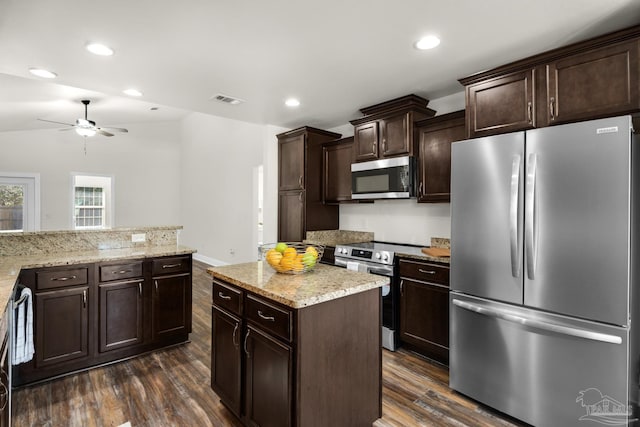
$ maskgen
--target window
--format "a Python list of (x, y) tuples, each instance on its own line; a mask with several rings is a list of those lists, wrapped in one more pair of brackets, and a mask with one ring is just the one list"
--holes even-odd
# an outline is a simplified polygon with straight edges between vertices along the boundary
[(73, 176), (73, 227), (76, 229), (85, 229), (108, 228), (112, 227), (112, 178), (107, 176), (98, 176), (82, 175), (77, 174)]
[(0, 232), (38, 231), (40, 224), (40, 213), (39, 174), (27, 174), (5, 173), (0, 172)]

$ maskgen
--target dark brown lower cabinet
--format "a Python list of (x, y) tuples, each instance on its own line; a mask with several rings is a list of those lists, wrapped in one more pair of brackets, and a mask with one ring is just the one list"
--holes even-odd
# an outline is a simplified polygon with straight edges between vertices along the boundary
[(99, 285), (99, 293), (100, 307), (99, 311), (100, 337), (99, 351), (104, 352), (140, 344), (143, 340), (143, 280), (138, 280), (126, 282), (104, 283)]
[(231, 410), (246, 427), (310, 427), (370, 425), (381, 416), (381, 381), (380, 290), (376, 289), (295, 310), (216, 278), (213, 282), (211, 386), (225, 406)]
[(237, 416), (241, 415), (242, 366), (241, 362), (242, 358), (241, 336), (242, 324), (241, 319), (213, 305), (212, 310), (212, 346), (216, 351), (212, 351), (211, 368), (211, 383), (214, 390), (230, 410)]
[(35, 355), (31, 361), (12, 367), (12, 382), (14, 386), (20, 386), (82, 370), (134, 356), (170, 345), (186, 342), (191, 331), (192, 302), (191, 255), (182, 255), (67, 266), (21, 270), (19, 282), (31, 289), (33, 294)]
[(156, 339), (161, 339), (167, 336), (186, 334), (191, 333), (191, 277), (190, 273), (153, 278), (152, 318), (153, 330), (152, 336)]
[(400, 340), (404, 346), (441, 363), (448, 364), (449, 356), (449, 266), (406, 260), (400, 260)]
[(245, 338), (245, 351), (246, 375), (245, 380), (246, 400), (245, 411), (248, 425), (264, 427), (287, 427), (291, 425), (292, 407), (292, 377), (291, 373), (292, 363), (292, 352), (291, 347), (282, 343), (276, 339), (254, 327), (248, 326)]
[(34, 335), (35, 345), (35, 363), (37, 368), (87, 357), (89, 353), (89, 331), (88, 296), (89, 286), (82, 286), (46, 292), (39, 292), (35, 294), (35, 331)]

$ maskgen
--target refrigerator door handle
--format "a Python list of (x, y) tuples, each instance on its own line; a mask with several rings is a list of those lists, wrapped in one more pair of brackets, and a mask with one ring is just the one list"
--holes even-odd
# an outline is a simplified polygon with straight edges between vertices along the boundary
[(614, 344), (622, 344), (622, 338), (618, 336), (585, 330), (529, 318), (513, 314), (499, 309), (485, 307), (453, 298), (452, 303), (457, 306), (476, 313), (496, 318), (530, 327), (555, 333), (565, 335), (596, 341)]
[(512, 276), (517, 278), (520, 277), (521, 269), (521, 258), (519, 250), (521, 246), (519, 228), (518, 230), (519, 207), (520, 170), (521, 156), (519, 155), (513, 155), (510, 194), (510, 213), (509, 217), (510, 225), (510, 242), (511, 264)]
[(535, 272), (537, 260), (536, 252), (537, 246), (535, 241), (537, 224), (535, 201), (536, 201), (536, 188), (537, 154), (531, 153), (528, 158), (527, 167), (526, 192), (525, 201), (525, 238), (526, 250), (527, 272), (528, 278), (531, 280), (535, 279)]

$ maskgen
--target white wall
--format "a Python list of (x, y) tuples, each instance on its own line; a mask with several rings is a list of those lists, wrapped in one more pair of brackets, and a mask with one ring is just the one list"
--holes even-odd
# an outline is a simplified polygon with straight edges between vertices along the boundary
[[(373, 232), (375, 240), (401, 243), (405, 243), (421, 245), (429, 245), (431, 237), (450, 237), (451, 233), (450, 218), (450, 204), (446, 203), (431, 204), (417, 203), (415, 199), (407, 200), (385, 200), (376, 201), (372, 204), (340, 204), (340, 228), (345, 230), (366, 231)], [(465, 109), (464, 91), (449, 96), (431, 100), (428, 106), (437, 111), (437, 115)], [(349, 136), (353, 134), (352, 126), (348, 124), (330, 130)]]
[(133, 226), (172, 225), (180, 223), (179, 208), (175, 201), (179, 200), (179, 135), (180, 128), (178, 122), (162, 122), (152, 124), (128, 124), (129, 133), (116, 135), (110, 138), (99, 136), (87, 139), (85, 156), (83, 139), (72, 131), (63, 132), (53, 129), (30, 131), (0, 132), (0, 172), (39, 172), (41, 180), (41, 230), (69, 229), (71, 225), (71, 171), (89, 174), (111, 175), (115, 177), (115, 208), (114, 227)]
[[(278, 128), (264, 126), (197, 113), (192, 113), (182, 121), (181, 154), (181, 221), (184, 227), (179, 242), (197, 249), (200, 258), (215, 264), (247, 262), (257, 260), (257, 224), (255, 168), (264, 163), (265, 152), (270, 163), (265, 165), (265, 220), (272, 224), (275, 213), (273, 198), (277, 196), (277, 188), (273, 192), (273, 168), (276, 164), (276, 187), (277, 183), (277, 150), (274, 159), (273, 146)], [(265, 240), (275, 234), (270, 225), (265, 227)]]

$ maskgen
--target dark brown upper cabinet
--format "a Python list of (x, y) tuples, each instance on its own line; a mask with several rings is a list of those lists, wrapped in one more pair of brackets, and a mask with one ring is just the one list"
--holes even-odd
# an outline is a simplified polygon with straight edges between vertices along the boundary
[(324, 185), (323, 187), (325, 203), (338, 203), (347, 201), (351, 201), (351, 165), (353, 162), (354, 137), (351, 137), (324, 144), (323, 147), (324, 175)]
[(415, 154), (413, 131), (414, 122), (435, 115), (435, 111), (426, 107), (429, 101), (416, 95), (409, 95), (389, 101), (364, 108), (360, 110), (365, 116), (350, 122), (354, 127), (354, 142), (355, 162), (369, 161), (384, 158)]
[(327, 142), (338, 139), (342, 135), (310, 127), (302, 127), (278, 135), (279, 183), (278, 236), (278, 241), (302, 241), (305, 237), (306, 231), (311, 230), (337, 229), (339, 224), (339, 215), (337, 206), (323, 204), (323, 152), (322, 145)]
[(466, 104), (467, 136), (471, 138), (552, 125), (640, 112), (640, 25), (602, 36), (549, 51), (459, 80), (465, 86)]
[(465, 139), (466, 132), (465, 125), (465, 110), (455, 112), (442, 115), (416, 122), (416, 136), (419, 145), (418, 162), (418, 177), (417, 202), (450, 202), (451, 154), (451, 143)]
[(534, 80), (536, 75), (535, 70), (520, 71), (485, 81), (470, 85), (466, 89), (466, 108), (468, 132), (469, 137), (478, 137), (486, 135), (516, 131), (532, 128), (536, 126), (535, 113), (535, 89)]

